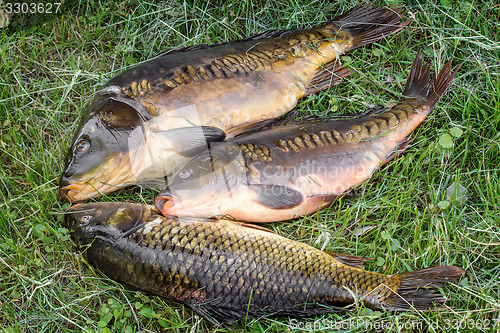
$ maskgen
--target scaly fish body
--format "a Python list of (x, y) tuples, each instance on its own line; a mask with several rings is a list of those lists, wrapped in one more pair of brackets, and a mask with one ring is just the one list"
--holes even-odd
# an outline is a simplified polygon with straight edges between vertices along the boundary
[[(305, 244), (287, 239), (262, 228), (249, 226), (226, 220), (185, 220), (169, 219), (162, 216), (151, 206), (125, 203), (94, 203), (86, 205), (75, 205), (69, 212), (66, 219), (72, 230), (72, 236), (79, 245), (89, 245), (86, 254), (89, 262), (111, 278), (142, 290), (186, 304), (209, 320), (228, 321), (278, 314), (300, 316), (331, 312), (345, 311), (343, 307), (360, 300), (370, 308), (400, 311), (413, 307), (418, 310), (429, 310), (443, 301), (439, 294), (425, 287), (436, 287), (442, 282), (459, 277), (463, 272), (461, 268), (444, 266), (398, 275), (386, 275), (367, 271), (352, 265), (358, 265), (363, 261), (356, 257), (325, 253)], [(341, 260), (352, 263), (345, 265)]]
[[(61, 196), (69, 201), (78, 201), (108, 193), (121, 187), (164, 177), (172, 172), (196, 151), (206, 149), (206, 141), (221, 141), (223, 135), (207, 136), (200, 126), (219, 130), (229, 138), (284, 114), (295, 106), (299, 98), (327, 88), (351, 73), (333, 62), (339, 54), (376, 41), (401, 29), (407, 22), (399, 23), (401, 14), (396, 10), (361, 5), (348, 13), (316, 28), (304, 30), (273, 31), (240, 41), (212, 47), (185, 50), (165, 55), (128, 70), (113, 79), (99, 92), (87, 111), (76, 133), (68, 157), (66, 169), (61, 179)], [(173, 137), (169, 130), (178, 130)], [(193, 135), (193, 127), (200, 130)]]
[(411, 132), (423, 121), (455, 75), (456, 71), (450, 75), (451, 63), (447, 64), (439, 76), (434, 80), (430, 78), (428, 68), (421, 70), (422, 57), (420, 53), (413, 63), (405, 93), (408, 97), (392, 108), (349, 119), (324, 118), (272, 127), (258, 132), (245, 134), (213, 146), (209, 152), (202, 153), (190, 161), (169, 180), (168, 188), (157, 197), (156, 205), (165, 215), (209, 217), (229, 215), (239, 221), (264, 222), (279, 221), (310, 213), (330, 203), (333, 199), (366, 181), (380, 165), (405, 149)]
[[(270, 39), (260, 39), (165, 56), (126, 72), (112, 80), (107, 84), (122, 87), (122, 93), (151, 108), (152, 112), (161, 116), (164, 122), (160, 127), (165, 130), (195, 125), (214, 126), (225, 130), (228, 137), (243, 132), (257, 122), (278, 117), (290, 110), (296, 105), (298, 99), (306, 94), (306, 89), (315, 73), (325, 64), (329, 63), (346, 50), (352, 48), (352, 36), (326, 27), (297, 31), (284, 36)], [(184, 107), (195, 106), (197, 113), (186, 115)], [(145, 79), (141, 81), (141, 77), (150, 77), (151, 82)], [(140, 89), (151, 85), (151, 90)], [(165, 70), (158, 73), (158, 68)]]

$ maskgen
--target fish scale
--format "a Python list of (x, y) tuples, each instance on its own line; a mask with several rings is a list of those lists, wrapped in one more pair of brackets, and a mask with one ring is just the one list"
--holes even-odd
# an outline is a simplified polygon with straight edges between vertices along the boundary
[[(168, 176), (197, 153), (206, 150), (208, 142), (217, 142), (263, 126), (293, 109), (300, 98), (322, 91), (341, 82), (352, 71), (341, 66), (337, 59), (343, 53), (377, 41), (402, 29), (409, 21), (400, 22), (405, 12), (397, 8), (383, 8), (361, 5), (338, 17), (314, 28), (304, 30), (272, 31), (237, 41), (210, 46), (195, 46), (167, 53), (124, 71), (110, 80), (94, 97), (78, 126), (68, 153), (65, 170), (61, 178), (60, 193), (65, 200), (75, 202), (109, 193), (132, 184), (154, 184)], [(252, 158), (259, 158), (258, 153), (252, 154)]]
[[(321, 148), (326, 145), (344, 144), (349, 143), (353, 144), (361, 141), (373, 139), (390, 131), (391, 129), (403, 124), (410, 118), (408, 109), (416, 110), (418, 106), (410, 101), (402, 101), (398, 106), (393, 109), (386, 111), (359, 124), (352, 125), (348, 128), (344, 130), (336, 130), (326, 131), (318, 129), (318, 122), (314, 122), (314, 127), (307, 126), (310, 122), (304, 122), (304, 128), (307, 132), (299, 136), (292, 137), (287, 139), (280, 139), (275, 141), (275, 145), (281, 150), (285, 152), (289, 152), (288, 145), (293, 152), (298, 152), (304, 149), (310, 149)], [(324, 120), (324, 122), (333, 121), (330, 119)], [(240, 147), (247, 147), (244, 143)]]
[[(263, 274), (268, 274), (271, 266), (273, 266), (277, 258), (272, 250), (276, 249), (281, 254), (286, 254), (285, 250), (277, 248), (280, 244), (273, 244), (268, 240), (262, 239), (258, 239), (254, 244), (252, 248), (256, 252), (246, 253), (245, 261), (258, 261), (262, 263), (256, 268)], [(225, 284), (233, 285), (237, 277), (230, 274), (237, 271), (243, 260), (241, 257), (235, 257), (223, 254), (220, 254), (214, 262), (218, 263), (218, 267), (214, 267), (215, 275), (215, 279), (214, 284), (221, 282)], [(317, 274), (322, 261), (316, 261), (310, 266), (308, 270), (301, 271), (305, 262), (310, 262), (311, 258), (302, 258), (294, 253), (290, 253), (286, 258), (291, 261), (291, 266), (293, 270), (302, 272), (303, 276), (310, 274)], [(236, 235), (228, 232), (220, 234), (220, 242), (215, 242), (213, 251), (220, 251), (226, 248), (229, 250), (234, 251), (229, 244), (238, 244), (235, 240)], [(180, 265), (181, 261), (185, 269), (176, 271), (169, 273), (175, 275), (184, 276), (186, 270), (190, 269), (189, 261), (184, 258), (176, 260)], [(181, 238), (179, 243), (177, 233), (169, 234), (167, 230), (166, 236), (171, 238), (172, 243), (181, 246), (178, 251), (186, 251), (186, 247), (182, 247), (183, 239), (188, 237)], [(261, 281), (254, 293), (254, 295), (260, 294), (266, 281)], [(196, 229), (196, 234), (211, 233), (211, 230), (200, 227)], [(189, 251), (190, 254), (202, 252), (205, 249), (199, 249), (198, 244)], [(309, 288), (311, 284), (310, 278), (303, 282), (305, 288)], [(241, 269), (240, 272), (244, 272), (248, 278), (252, 273)], [(207, 292), (211, 293), (213, 286), (207, 286)], [(163, 224), (158, 227), (165, 229), (169, 225)], [(155, 237), (152, 235), (151, 240), (154, 242)], [(271, 281), (273, 276), (267, 278)], [(240, 248), (243, 253), (245, 248)], [(191, 279), (196, 276), (188, 276)], [(345, 277), (341, 276), (338, 278), (342, 279)], [(234, 253), (235, 256), (241, 253)], [(292, 282), (297, 282), (294, 278)], [(258, 297), (253, 300), (258, 301)], [(154, 228), (151, 233), (155, 232)], [(218, 249), (217, 245), (221, 246)], [(148, 243), (146, 246), (150, 247)]]
[[(280, 314), (301, 316), (322, 313), (344, 311), (343, 307), (361, 299), (368, 307), (375, 309), (404, 310), (412, 304), (418, 309), (428, 309), (442, 301), (440, 296), (426, 286), (434, 287), (447, 280), (456, 278), (463, 272), (460, 268), (443, 266), (401, 275), (383, 275), (345, 264), (334, 258), (343, 258), (342, 254), (334, 256), (305, 244), (293, 241), (257, 227), (239, 224), (228, 220), (180, 220), (162, 217), (152, 206), (126, 203), (94, 203), (86, 205), (77, 205), (69, 210), (66, 220), (77, 243), (86, 247), (86, 255), (89, 262), (113, 279), (151, 293), (184, 303), (209, 320), (233, 322), (246, 317), (253, 318), (267, 315)], [(411, 292), (402, 302), (395, 292), (404, 293), (409, 288)], [(408, 286), (404, 280), (410, 280), (412, 285)]]
[(155, 201), (158, 209), (168, 216), (216, 218), (228, 216), (240, 221), (253, 222), (270, 222), (286, 220), (315, 212), (369, 179), (378, 168), (405, 150), (409, 145), (411, 134), (419, 124), (423, 122), (455, 76), (458, 69), (451, 71), (452, 63), (448, 62), (436, 77), (430, 75), (429, 66), (422, 67), (423, 56), (420, 51), (412, 64), (404, 93), (406, 97), (391, 108), (373, 109), (360, 115), (353, 115), (349, 118), (323, 117), (296, 122), (279, 123), (261, 130), (243, 134), (220, 143), (212, 144), (209, 151), (200, 153), (183, 166), (178, 172), (168, 179), (167, 188), (158, 195)]

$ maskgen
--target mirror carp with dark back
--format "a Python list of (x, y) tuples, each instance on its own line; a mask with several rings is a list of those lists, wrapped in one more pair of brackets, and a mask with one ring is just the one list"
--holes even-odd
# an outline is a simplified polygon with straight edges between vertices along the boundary
[(207, 148), (207, 142), (221, 141), (256, 127), (260, 127), (291, 110), (300, 98), (325, 89), (340, 82), (351, 71), (338, 65), (335, 60), (340, 54), (377, 41), (400, 30), (410, 21), (400, 22), (403, 12), (395, 8), (381, 8), (370, 6), (358, 6), (347, 13), (317, 27), (304, 30), (271, 31), (242, 40), (209, 47), (192, 47), (167, 54), (129, 69), (112, 79), (99, 91), (87, 109), (73, 138), (60, 184), (60, 195), (68, 201), (75, 202), (112, 192), (125, 186), (161, 179), (172, 172), (196, 154)]
[(183, 303), (205, 318), (213, 322), (231, 322), (273, 315), (306, 316), (332, 312), (347, 312), (346, 307), (360, 301), (369, 308), (393, 311), (420, 310), (430, 310), (441, 307), (444, 300), (437, 289), (444, 282), (459, 278), (464, 272), (461, 268), (450, 266), (438, 266), (401, 274), (387, 275), (363, 270), (362, 265), (365, 258), (324, 252), (305, 244), (282, 237), (269, 230), (257, 226), (226, 220), (196, 220), (167, 218), (159, 214), (153, 206), (125, 203), (106, 203), (78, 204), (69, 209), (66, 220), (75, 242), (84, 248), (89, 262), (112, 279), (150, 293)]
[(266, 129), (244, 134), (218, 144), (213, 144), (210, 150), (195, 157), (170, 178), (167, 188), (156, 197), (156, 206), (165, 216), (230, 217), (240, 221), (257, 222), (281, 221), (314, 212), (332, 202), (334, 198), (345, 193), (369, 179), (375, 170), (408, 147), (410, 134), (428, 115), (459, 70), (451, 71), (451, 61), (447, 63), (436, 77), (429, 75), (429, 66), (422, 67), (422, 54), (420, 51), (412, 64), (404, 93), (407, 97), (394, 106), (347, 119), (327, 117), (274, 126)]

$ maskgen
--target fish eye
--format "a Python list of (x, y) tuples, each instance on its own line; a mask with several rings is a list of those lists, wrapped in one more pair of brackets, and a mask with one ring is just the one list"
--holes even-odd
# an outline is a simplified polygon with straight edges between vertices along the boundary
[(184, 169), (179, 172), (179, 177), (183, 179), (187, 179), (192, 174), (192, 170), (190, 169)]
[(83, 139), (79, 141), (76, 146), (76, 150), (80, 152), (84, 152), (90, 147), (90, 143), (87, 140)]
[(89, 223), (92, 219), (92, 216), (90, 215), (85, 215), (80, 218), (80, 223), (84, 225)]

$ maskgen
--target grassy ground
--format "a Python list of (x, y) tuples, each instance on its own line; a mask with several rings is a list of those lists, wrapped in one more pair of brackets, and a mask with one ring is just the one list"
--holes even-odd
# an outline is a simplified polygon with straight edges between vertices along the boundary
[[(422, 47), (433, 68), (441, 67), (448, 59), (464, 64), (448, 94), (440, 101), (427, 121), (415, 131), (413, 146), (403, 156), (385, 166), (350, 196), (334, 202), (329, 209), (313, 216), (268, 226), (284, 236), (303, 241), (322, 249), (374, 258), (368, 269), (390, 274), (436, 265), (458, 265), (468, 271), (462, 280), (441, 290), (449, 299), (447, 308), (441, 312), (391, 314), (357, 308), (347, 316), (328, 315), (304, 319), (275, 318), (248, 322), (246, 326), (215, 328), (184, 307), (119, 286), (89, 266), (81, 255), (75, 252), (67, 230), (61, 226), (62, 214), (68, 205), (59, 200), (57, 185), (70, 139), (89, 99), (106, 81), (124, 69), (176, 46), (227, 41), (275, 28), (310, 27), (354, 6), (355, 1), (294, 0), (200, 1), (169, 0), (161, 4), (151, 1), (90, 1), (63, 5), (63, 13), (58, 15), (14, 16), (10, 27), (0, 31), (0, 151), (1, 155), (0, 274), (0, 328), (6, 332), (140, 332), (174, 331), (192, 332), (245, 330), (249, 332), (293, 332), (308, 329), (319, 331), (340, 329), (357, 332), (400, 328), (404, 331), (494, 331), (500, 329), (500, 289), (500, 42), (500, 9), (493, 0), (480, 2), (440, 0), (438, 6), (426, 1), (412, 1), (405, 5), (416, 18), (403, 32), (372, 46), (351, 53), (342, 60), (357, 72), (344, 84), (301, 101), (298, 106), (304, 113), (359, 112), (372, 105), (389, 103), (400, 97), (410, 64), (418, 48)], [(151, 203), (156, 191), (136, 188), (116, 193), (103, 200), (122, 200)], [(464, 198), (448, 198), (446, 189), (458, 183), (467, 190)]]

